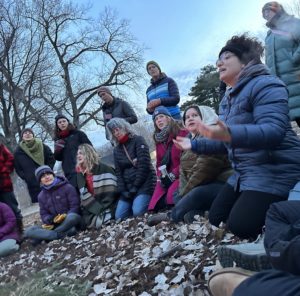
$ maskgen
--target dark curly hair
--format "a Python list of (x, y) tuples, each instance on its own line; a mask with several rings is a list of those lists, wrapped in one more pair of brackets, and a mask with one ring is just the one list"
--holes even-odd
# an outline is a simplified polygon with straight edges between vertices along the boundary
[(264, 51), (264, 47), (260, 41), (255, 37), (252, 37), (248, 36), (248, 33), (245, 33), (241, 35), (240, 36), (236, 35), (229, 39), (226, 44), (221, 50), (219, 54), (219, 58), (223, 52), (228, 51), (232, 52), (233, 53), (240, 59), (243, 64), (247, 64), (251, 61), (252, 61), (257, 64), (262, 63), (261, 60)]

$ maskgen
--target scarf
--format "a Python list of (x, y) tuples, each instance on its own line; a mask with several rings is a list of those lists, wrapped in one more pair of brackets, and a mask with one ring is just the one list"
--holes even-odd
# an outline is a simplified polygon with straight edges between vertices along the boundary
[(128, 141), (129, 137), (129, 135), (127, 134), (122, 137), (123, 138), (117, 139), (120, 144), (124, 144)]
[(80, 173), (84, 176), (86, 183), (86, 187), (89, 193), (91, 193), (94, 197), (94, 187), (93, 178), (93, 174), (94, 173), (88, 172), (86, 168), (82, 166), (77, 166), (76, 168), (76, 172), (79, 173)]
[(67, 130), (59, 131), (59, 137), (63, 139), (69, 136), (70, 134), (70, 130), (66, 129)]
[(45, 164), (44, 161), (44, 149), (42, 141), (39, 139), (33, 138), (32, 140), (28, 141), (24, 141), (22, 140), (19, 145), (20, 145), (21, 149), (35, 162), (40, 165), (40, 166)]
[(161, 143), (167, 142), (168, 138), (169, 138), (169, 134), (170, 126), (168, 125), (159, 132), (155, 132), (154, 137), (156, 142)]

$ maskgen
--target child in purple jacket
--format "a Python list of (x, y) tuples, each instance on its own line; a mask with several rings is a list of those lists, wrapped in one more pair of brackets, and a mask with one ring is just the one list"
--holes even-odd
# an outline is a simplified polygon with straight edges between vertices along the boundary
[(42, 222), (42, 227), (38, 226), (33, 226), (25, 231), (25, 237), (33, 239), (34, 244), (40, 243), (42, 240), (49, 241), (63, 238), (67, 235), (74, 235), (77, 231), (76, 227), (80, 226), (81, 218), (79, 214), (80, 210), (80, 201), (79, 196), (75, 188), (63, 177), (55, 175), (53, 171), (49, 166), (43, 165), (36, 169), (35, 174), (37, 179), (41, 184), (42, 190), (38, 196), (38, 200), (40, 208), (40, 214)]
[(1, 257), (9, 255), (18, 251), (19, 247), (19, 242), (20, 238), (19, 233), (17, 229), (16, 217), (14, 213), (10, 207), (4, 203), (0, 202), (0, 255)]

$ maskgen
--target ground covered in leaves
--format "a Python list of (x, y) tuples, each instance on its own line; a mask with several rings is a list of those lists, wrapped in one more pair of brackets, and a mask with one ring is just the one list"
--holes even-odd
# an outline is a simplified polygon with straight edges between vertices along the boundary
[[(216, 246), (222, 243), (235, 242), (235, 238), (229, 234), (224, 235), (223, 231), (210, 225), (205, 218), (199, 218), (192, 224), (175, 224), (164, 222), (156, 226), (150, 227), (146, 224), (147, 215), (136, 219), (132, 218), (118, 223), (114, 222), (98, 230), (80, 232), (76, 236), (33, 247), (29, 241), (24, 241), (19, 252), (6, 258), (1, 259), (0, 274), (0, 296), (15, 295), (21, 296), (30, 295), (90, 295), (139, 295), (143, 296), (154, 295), (208, 295), (206, 284), (207, 277), (211, 272), (219, 267), (216, 263)], [(26, 223), (33, 223), (27, 219)]]

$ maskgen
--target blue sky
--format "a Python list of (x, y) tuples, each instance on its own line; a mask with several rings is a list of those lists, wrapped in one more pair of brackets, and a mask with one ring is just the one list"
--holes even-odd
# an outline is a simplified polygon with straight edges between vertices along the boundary
[[(253, 0), (249, 1), (233, 0), (161, 0), (93, 0), (89, 1), (93, 6), (93, 13), (95, 17), (107, 6), (114, 8), (118, 11), (120, 17), (130, 20), (132, 33), (149, 49), (145, 52), (145, 61), (154, 60), (158, 62), (165, 73), (177, 81), (182, 96), (186, 96), (199, 73), (200, 68), (210, 63), (214, 63), (220, 49), (232, 35), (248, 31), (263, 38), (266, 32), (265, 23), (261, 14), (261, 8), (268, 0)], [(279, 1), (286, 7), (290, 0)], [(87, 3), (87, 0), (73, 0), (78, 3)]]

